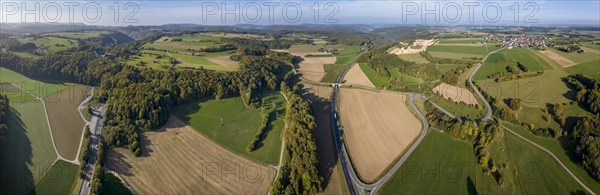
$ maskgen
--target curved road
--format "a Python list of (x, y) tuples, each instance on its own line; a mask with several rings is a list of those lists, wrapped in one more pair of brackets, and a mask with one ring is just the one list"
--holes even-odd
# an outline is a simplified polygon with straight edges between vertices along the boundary
[[(337, 84), (333, 84), (332, 101), (332, 120), (333, 118), (332, 126), (335, 143), (338, 153), (338, 157), (342, 166), (344, 177), (350, 194), (364, 194), (364, 190), (370, 190), (372, 194), (376, 194), (383, 184), (385, 184), (408, 158), (424, 138), (429, 128), (429, 125), (427, 121), (414, 104), (414, 99), (423, 99), (433, 104), (437, 108), (451, 117), (456, 119), (456, 117), (450, 113), (442, 109), (438, 106), (434, 104), (425, 97), (419, 94), (399, 92), (392, 91), (390, 92), (404, 94), (409, 96), (409, 102), (411, 106), (416, 112), (423, 124), (422, 130), (420, 135), (415, 142), (403, 155), (390, 170), (377, 181), (371, 184), (365, 184), (358, 178), (349, 158), (343, 140), (338, 118), (337, 98), (339, 93), (339, 88), (343, 84), (339, 84), (348, 70), (356, 63), (356, 59), (346, 66), (339, 76), (336, 81)], [(377, 90), (379, 89), (360, 86), (360, 88), (368, 88), (368, 90)], [(367, 51), (363, 51), (358, 56), (363, 54)]]
[[(356, 62), (356, 59), (346, 66), (337, 79), (335, 84), (333, 84), (332, 101), (332, 126), (336, 147), (346, 183), (350, 194), (364, 194), (365, 190), (370, 190), (371, 194), (376, 194), (377, 192), (401, 166), (424, 138), (430, 126), (427, 121), (414, 104), (414, 99), (420, 98), (425, 100), (433, 105), (439, 110), (451, 117), (460, 120), (449, 112), (440, 107), (422, 95), (414, 93), (408, 93), (392, 91), (390, 92), (410, 95), (409, 103), (423, 122), (423, 127), (420, 135), (417, 139), (389, 171), (377, 181), (371, 184), (365, 184), (358, 178), (347, 154), (346, 148), (343, 142), (341, 130), (338, 123), (337, 100), (339, 89), (344, 84), (340, 84), (345, 74)], [(573, 174), (554, 154), (545, 148), (501, 125), (502, 128), (531, 144), (543, 150), (555, 159), (569, 174), (577, 182), (589, 193), (596, 194), (590, 189)], [(490, 105), (473, 83), (473, 78), (483, 64), (478, 62), (475, 69), (471, 74), (469, 78), (469, 84), (482, 100), (487, 108), (487, 114), (479, 121), (486, 121), (492, 119), (492, 109)], [(359, 88), (373, 91), (378, 89), (357, 85), (353, 85)], [(504, 48), (490, 52), (486, 55), (482, 61), (483, 62), (492, 54), (503, 49)], [(310, 82), (320, 84), (331, 84), (329, 83), (323, 83), (307, 80)], [(358, 56), (363, 54), (367, 51), (362, 51)]]

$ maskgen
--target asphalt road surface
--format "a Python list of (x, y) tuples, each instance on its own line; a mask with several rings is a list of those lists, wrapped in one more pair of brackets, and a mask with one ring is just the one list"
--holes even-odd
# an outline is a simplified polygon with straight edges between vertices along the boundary
[(94, 113), (90, 122), (90, 147), (88, 157), (89, 158), (88, 162), (85, 166), (85, 177), (83, 178), (83, 182), (80, 191), (79, 195), (90, 195), (91, 183), (93, 179), (94, 165), (97, 159), (97, 155), (98, 143), (101, 135), (102, 129), (102, 121), (104, 113), (105, 105), (106, 104), (102, 104)]

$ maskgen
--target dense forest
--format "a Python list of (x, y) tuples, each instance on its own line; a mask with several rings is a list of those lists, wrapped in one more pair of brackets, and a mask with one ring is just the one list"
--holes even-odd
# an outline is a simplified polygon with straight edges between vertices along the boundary
[(576, 91), (576, 102), (596, 116), (590, 117), (579, 118), (572, 130), (569, 133), (571, 141), (575, 143), (576, 146), (575, 151), (580, 159), (583, 166), (594, 179), (600, 182), (600, 116), (598, 115), (600, 112), (600, 82), (592, 78), (585, 75), (578, 74), (568, 76), (562, 79), (566, 82)]
[(319, 175), (317, 167), (319, 162), (316, 151), (316, 144), (313, 135), (316, 128), (316, 124), (308, 101), (303, 99), (298, 91), (299, 87), (295, 84), (291, 89), (285, 81), (281, 85), (281, 90), (285, 95), (288, 102), (287, 105), (285, 119), (287, 125), (287, 129), (284, 134), (284, 138), (286, 143), (286, 153), (285, 160), (281, 168), (281, 173), (272, 186), (270, 190), (270, 194), (315, 194), (321, 190), (322, 179)]
[[(285, 133), (286, 146), (288, 153), (281, 175), (272, 191), (281, 193), (314, 194), (320, 190), (321, 182), (317, 169), (318, 161), (313, 135), (316, 125), (310, 111), (309, 103), (291, 90), (287, 84), (278, 85), (285, 79), (289, 79), (294, 57), (286, 53), (273, 52), (267, 47), (253, 47), (253, 52), (241, 53), (237, 57), (240, 64), (237, 72), (222, 72), (200, 69), (173, 70), (161, 71), (148, 68), (138, 68), (122, 64), (115, 60), (98, 55), (99, 50), (110, 52), (118, 58), (127, 58), (144, 42), (135, 42), (114, 48), (83, 44), (77, 49), (67, 52), (60, 52), (56, 54), (49, 54), (38, 60), (22, 58), (9, 52), (0, 51), (1, 65), (32, 77), (54, 78), (58, 80), (100, 86), (101, 96), (107, 98), (104, 124), (103, 139), (107, 146), (126, 146), (136, 155), (140, 155), (138, 134), (144, 131), (152, 130), (164, 124), (170, 115), (170, 109), (176, 105), (198, 100), (239, 96), (247, 107), (260, 108), (263, 94), (283, 88), (289, 99), (286, 117), (288, 128)], [(93, 193), (101, 193), (101, 172), (93, 174), (98, 176), (99, 180), (95, 179)], [(95, 166), (102, 167), (102, 154), (98, 153), (99, 161)]]

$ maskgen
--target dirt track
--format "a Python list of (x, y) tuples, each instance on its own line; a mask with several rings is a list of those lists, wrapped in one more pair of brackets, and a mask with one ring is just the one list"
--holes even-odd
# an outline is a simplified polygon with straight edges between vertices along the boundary
[(405, 103), (409, 97), (400, 94), (384, 92), (380, 93), (369, 91), (353, 89), (342, 89), (340, 99), (340, 113), (342, 122), (344, 129), (344, 137), (348, 146), (349, 152), (356, 169), (362, 178), (367, 181), (373, 181), (401, 154), (418, 135), (421, 129), (422, 124), (409, 110)]
[(548, 50), (540, 51), (540, 53), (544, 54), (546, 56), (559, 64), (563, 67), (568, 67), (576, 65), (576, 63), (554, 52)]
[(174, 117), (171, 117), (165, 126), (156, 131), (144, 133), (141, 137), (142, 156), (135, 158), (128, 149), (118, 148), (107, 152), (107, 158), (106, 167), (120, 174), (133, 189), (139, 194), (263, 194), (267, 194), (269, 186), (276, 174), (276, 170), (268, 166), (260, 165), (238, 156), (214, 143)]
[(472, 92), (464, 88), (458, 87), (444, 83), (442, 83), (434, 88), (433, 87), (433, 92), (440, 94), (444, 97), (444, 98), (449, 99), (455, 102), (462, 102), (471, 105), (477, 105), (478, 103), (474, 96)]
[(346, 74), (344, 78), (345, 82), (345, 84), (355, 84), (375, 88), (373, 84), (369, 79), (364, 73), (358, 64), (355, 64)]
[(48, 117), (57, 151), (62, 157), (68, 160), (74, 160), (76, 159), (83, 130), (85, 124), (78, 111), (79, 104), (85, 99), (85, 95), (92, 88), (81, 85), (77, 85), (66, 89), (60, 92), (48, 96), (44, 98), (45, 103), (48, 113)]

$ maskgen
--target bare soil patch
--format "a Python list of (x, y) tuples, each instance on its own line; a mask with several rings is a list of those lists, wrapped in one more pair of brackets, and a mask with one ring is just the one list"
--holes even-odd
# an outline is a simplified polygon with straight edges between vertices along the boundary
[(354, 64), (344, 77), (345, 83), (346, 84), (353, 84), (376, 88), (375, 87), (374, 84), (370, 81), (368, 77), (363, 72), (358, 64)]
[(407, 148), (418, 135), (422, 126), (421, 122), (412, 114), (406, 105), (407, 97), (401, 94), (386, 92), (379, 93), (370, 91), (354, 89), (344, 89), (341, 91), (340, 104), (340, 113), (342, 122), (344, 129), (344, 137), (346, 141), (353, 164), (363, 179), (367, 181), (373, 181)]
[(88, 86), (78, 85), (66, 89), (55, 94), (47, 96), (44, 100), (48, 114), (48, 117), (54, 142), (59, 154), (64, 158), (68, 160), (74, 160), (76, 159), (83, 130), (85, 123), (79, 114), (78, 107), (81, 102), (85, 99), (85, 95), (92, 89)]
[(156, 131), (143, 133), (140, 141), (142, 153), (141, 157), (134, 157), (131, 152), (123, 148), (118, 148), (108, 151), (106, 166), (110, 169), (120, 174), (129, 185), (139, 194), (267, 194), (269, 187), (275, 176), (276, 170), (268, 166), (257, 164), (239, 156), (219, 146), (174, 117), (171, 117), (164, 127)]
[(226, 67), (236, 67), (238, 66), (238, 62), (231, 60), (229, 56), (221, 56), (217, 57), (206, 57), (206, 59), (213, 62)]
[(541, 53), (559, 64), (563, 67), (568, 67), (576, 65), (576, 63), (554, 52), (548, 50), (540, 51), (540, 53)]
[(398, 55), (405, 54), (412, 54), (421, 52), (426, 50), (428, 46), (433, 45), (435, 42), (435, 40), (428, 40), (418, 39), (410, 46), (401, 48), (397, 48), (391, 51), (390, 50), (390, 54), (394, 54)]
[(434, 88), (433, 87), (433, 92), (440, 94), (444, 97), (444, 98), (449, 99), (455, 102), (462, 102), (471, 105), (477, 105), (478, 103), (474, 96), (472, 92), (464, 88), (458, 87), (444, 83), (442, 83)]

